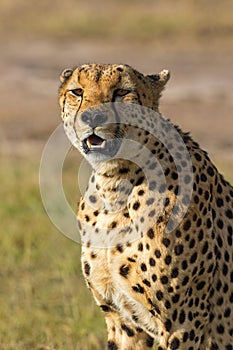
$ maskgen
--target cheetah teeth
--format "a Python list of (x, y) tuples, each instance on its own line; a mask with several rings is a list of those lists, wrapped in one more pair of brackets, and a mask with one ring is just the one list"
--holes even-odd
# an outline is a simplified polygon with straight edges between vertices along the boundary
[(102, 149), (106, 147), (106, 140), (105, 140), (99, 145), (95, 145), (90, 142), (88, 138), (87, 140), (87, 145), (89, 149), (100, 148)]

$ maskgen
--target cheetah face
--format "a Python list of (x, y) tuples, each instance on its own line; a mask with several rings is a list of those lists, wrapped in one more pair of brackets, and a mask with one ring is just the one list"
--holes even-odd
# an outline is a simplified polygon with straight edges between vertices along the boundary
[(100, 106), (90, 108), (81, 113), (80, 117), (75, 118), (74, 127), (73, 127), (78, 140), (79, 149), (90, 162), (105, 160), (116, 156), (121, 144), (125, 130), (124, 125), (120, 125), (119, 121), (119, 116), (112, 103), (107, 103)]
[(128, 130), (127, 121), (127, 116), (122, 115), (116, 107), (116, 103), (131, 103), (145, 106), (158, 111), (158, 101), (165, 84), (169, 78), (169, 73), (165, 70), (156, 75), (149, 76), (145, 76), (126, 65), (108, 64), (93, 64), (91, 65), (84, 65), (74, 69), (67, 69), (61, 74), (60, 100), (60, 104), (64, 126), (67, 135), (73, 144), (87, 159), (91, 164), (115, 157)]

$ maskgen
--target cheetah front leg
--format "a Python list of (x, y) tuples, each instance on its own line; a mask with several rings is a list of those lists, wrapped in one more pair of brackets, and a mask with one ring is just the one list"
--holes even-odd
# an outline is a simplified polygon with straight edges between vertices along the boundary
[(154, 339), (142, 330), (142, 329), (134, 327), (133, 325), (121, 319), (118, 313), (112, 310), (111, 311), (106, 309), (105, 318), (107, 326), (108, 336), (108, 341), (107, 350), (141, 350), (152, 349), (154, 344)]

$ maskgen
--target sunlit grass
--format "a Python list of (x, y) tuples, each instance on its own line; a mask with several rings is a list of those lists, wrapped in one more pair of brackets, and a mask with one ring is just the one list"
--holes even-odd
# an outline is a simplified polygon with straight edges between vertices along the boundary
[[(105, 327), (102, 315), (95, 305), (93, 300), (84, 283), (80, 267), (80, 246), (66, 238), (55, 229), (48, 218), (42, 206), (38, 185), (38, 163), (32, 159), (2, 160), (0, 172), (1, 181), (0, 228), (1, 239), (0, 252), (0, 274), (1, 278), (0, 291), (0, 319), (1, 349), (13, 350), (38, 349), (75, 349), (98, 349), (103, 347)], [(70, 180), (72, 177), (72, 170), (70, 169)], [(70, 186), (68, 181), (68, 192)]]
[(50, 3), (44, 0), (36, 4), (32, 3), (28, 3), (23, 0), (13, 1), (9, 0), (10, 4), (5, 0), (2, 5), (2, 17), (0, 14), (0, 30), (7, 31), (8, 35), (13, 31), (16, 35), (23, 34), (28, 36), (35, 35), (57, 38), (66, 37), (70, 39), (73, 37), (77, 38), (134, 40), (141, 41), (141, 40), (164, 39), (168, 38), (172, 39), (181, 40), (185, 38), (203, 40), (210, 38), (215, 39), (219, 38), (221, 39), (226, 38), (231, 39), (233, 31), (233, 5), (231, 1), (227, 0), (220, 2), (215, 2), (199, 0), (179, 1), (174, 5), (174, 1), (170, 0), (166, 2), (160, 1), (155, 2), (151, 1), (144, 2), (116, 1), (103, 3), (99, 2), (95, 2), (86, 4), (72, 0), (66, 3), (60, 0)]

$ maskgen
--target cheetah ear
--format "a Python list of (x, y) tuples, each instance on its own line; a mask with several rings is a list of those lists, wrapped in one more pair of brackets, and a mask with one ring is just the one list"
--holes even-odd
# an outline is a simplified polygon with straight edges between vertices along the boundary
[(62, 84), (63, 83), (73, 74), (73, 69), (69, 68), (68, 69), (64, 69), (60, 76), (60, 80)]
[(169, 70), (165, 69), (161, 71), (157, 74), (153, 75), (147, 75), (147, 77), (151, 79), (155, 84), (163, 88), (166, 84), (170, 78), (170, 74)]

